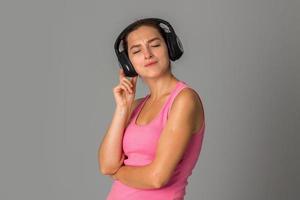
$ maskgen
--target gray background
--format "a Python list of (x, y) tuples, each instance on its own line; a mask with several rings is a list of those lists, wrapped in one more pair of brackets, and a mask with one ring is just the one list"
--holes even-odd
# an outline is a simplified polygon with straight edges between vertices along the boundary
[[(176, 77), (185, 81), (198, 91), (204, 104), (207, 126), (201, 155), (190, 179), (185, 200), (295, 200), (300, 198), (299, 134), (300, 66), (300, 0), (247, 0), (157, 1), (139, 1), (53, 0), (39, 0), (15, 1), (1, 0), (0, 5), (0, 67), (0, 87), (1, 91), (0, 118), (1, 137), (0, 142), (0, 200), (31, 199), (55, 200), (72, 199), (105, 199), (113, 180), (98, 171), (97, 154), (98, 147), (112, 116), (115, 107), (112, 89), (118, 82), (118, 65), (113, 48), (114, 39), (123, 28), (133, 21), (141, 17), (160, 17), (170, 22), (181, 39), (185, 52), (182, 58), (173, 64)], [(147, 86), (139, 79), (137, 97), (148, 94)]]

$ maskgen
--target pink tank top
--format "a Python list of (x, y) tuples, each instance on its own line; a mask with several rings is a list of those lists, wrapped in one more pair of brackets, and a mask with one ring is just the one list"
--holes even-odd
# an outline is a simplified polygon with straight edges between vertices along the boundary
[[(184, 88), (189, 87), (184, 81), (178, 81), (175, 87), (171, 92), (159, 113), (156, 116), (151, 122), (145, 125), (140, 125), (136, 124), (137, 117), (144, 104), (150, 95), (148, 94), (133, 111), (128, 125), (125, 130), (123, 140), (123, 151), (128, 158), (124, 160), (124, 165), (141, 166), (150, 164), (154, 159), (157, 146), (160, 135), (166, 123), (171, 105), (178, 93)], [(164, 187), (157, 189), (141, 189), (130, 187), (117, 180), (114, 181), (106, 200), (179, 200), (183, 200), (188, 182), (188, 178), (192, 173), (192, 171), (196, 164), (201, 150), (205, 127), (205, 120), (198, 132), (193, 134), (186, 151), (184, 154), (182, 159), (177, 166), (173, 175), (168, 183)]]

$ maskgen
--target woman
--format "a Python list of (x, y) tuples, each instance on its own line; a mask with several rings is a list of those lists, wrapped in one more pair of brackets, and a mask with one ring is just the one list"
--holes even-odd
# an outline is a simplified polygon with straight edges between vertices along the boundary
[[(197, 92), (190, 87), (183, 81), (176, 78), (172, 72), (170, 60), (177, 60), (183, 52), (179, 38), (170, 38), (170, 32), (175, 37), (175, 32), (169, 23), (161, 19), (153, 18), (146, 18), (131, 24), (122, 38), (123, 42), (125, 61), (119, 57), (122, 68), (119, 72), (119, 83), (113, 90), (116, 106), (114, 116), (99, 148), (99, 165), (101, 173), (110, 176), (115, 180), (106, 200), (121, 200), (125, 199), (136, 200), (146, 199), (155, 200), (180, 200), (184, 198), (187, 181), (198, 159), (202, 144), (205, 124), (203, 107)], [(137, 77), (140, 77), (149, 88), (150, 94), (135, 100)], [(177, 50), (174, 46), (174, 41), (178, 43)], [(129, 80), (126, 76), (133, 77)]]

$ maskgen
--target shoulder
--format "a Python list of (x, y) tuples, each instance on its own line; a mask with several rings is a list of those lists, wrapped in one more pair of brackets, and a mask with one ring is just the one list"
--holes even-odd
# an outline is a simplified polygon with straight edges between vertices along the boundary
[(199, 111), (203, 108), (201, 100), (198, 94), (194, 89), (190, 87), (185, 87), (187, 88), (183, 88), (176, 96), (171, 107), (172, 110), (172, 107), (182, 107), (194, 109)]
[(173, 123), (171, 124), (179, 124), (182, 122), (191, 125), (193, 131), (194, 133), (197, 129), (198, 130), (204, 119), (204, 112), (202, 103), (200, 98), (197, 92), (193, 89), (189, 87), (185, 88), (183, 88), (177, 95), (174, 100), (171, 106), (169, 113), (169, 118), (172, 119)]

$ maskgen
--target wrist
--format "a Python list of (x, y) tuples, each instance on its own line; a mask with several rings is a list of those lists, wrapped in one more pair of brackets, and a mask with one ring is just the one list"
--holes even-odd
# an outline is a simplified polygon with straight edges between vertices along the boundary
[(129, 108), (125, 106), (121, 106), (117, 105), (115, 108), (115, 111), (119, 113), (125, 113), (129, 111), (130, 109)]

